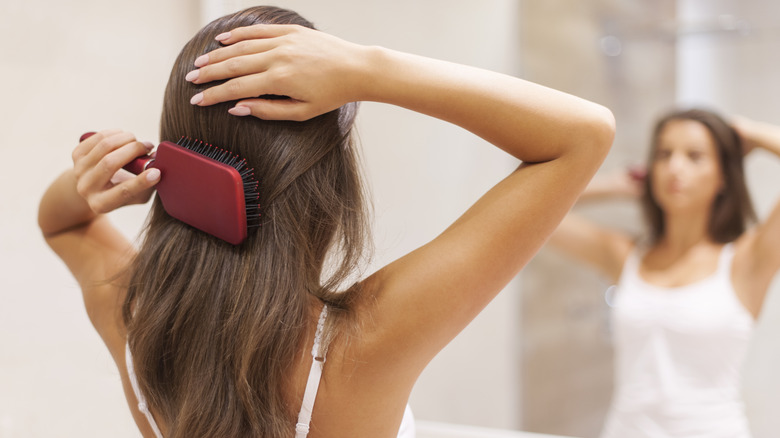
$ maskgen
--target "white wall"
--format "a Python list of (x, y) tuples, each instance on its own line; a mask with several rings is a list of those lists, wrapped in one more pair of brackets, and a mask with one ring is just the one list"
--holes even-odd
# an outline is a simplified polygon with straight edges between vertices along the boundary
[[(133, 130), (141, 139), (156, 140), (162, 93), (175, 54), (200, 25), (202, 18), (220, 11), (220, 2), (160, 1), (109, 2), (97, 0), (50, 1), (3, 1), (0, 5), (0, 36), (4, 42), (0, 80), (4, 87), (0, 118), (0, 144), (7, 167), (0, 174), (0, 382), (0, 437), (138, 436), (124, 402), (113, 363), (87, 320), (76, 284), (39, 236), (36, 224), (37, 203), (49, 182), (70, 164), (70, 153), (82, 131), (114, 127)], [(441, 122), (382, 105), (365, 104), (359, 125), (376, 206), (377, 255), (373, 266), (379, 266), (432, 239), (484, 191), (506, 174), (516, 163), (473, 136)], [(402, 0), (380, 4), (349, 0), (337, 1), (276, 1), (277, 5), (298, 10), (326, 31), (360, 43), (375, 44), (512, 73), (516, 71), (515, 2), (511, 0), (467, 1), (426, 1)], [(433, 362), (410, 399), (417, 418), (494, 427), (514, 427), (519, 423), (517, 359), (512, 340), (517, 334), (518, 295), (508, 290)], [(112, 216), (128, 235), (135, 235), (145, 215), (146, 207), (131, 207)], [(228, 9), (242, 2), (228, 1)]]
[[(40, 237), (36, 224), (37, 204), (46, 186), (70, 164), (70, 152), (84, 131), (112, 127), (134, 130), (141, 138), (155, 140), (164, 86), (175, 55), (194, 31), (197, 14), (189, 10), (187, 0), (116, 2), (93, 0), (64, 1), (0, 1), (0, 38), (3, 42), (0, 78), (3, 88), (0, 110), (0, 148), (6, 167), (0, 174), (0, 379), (0, 437), (138, 437), (122, 395), (115, 366), (88, 321), (75, 282)], [(143, 206), (116, 216), (117, 221), (130, 232), (136, 230), (144, 215)]]

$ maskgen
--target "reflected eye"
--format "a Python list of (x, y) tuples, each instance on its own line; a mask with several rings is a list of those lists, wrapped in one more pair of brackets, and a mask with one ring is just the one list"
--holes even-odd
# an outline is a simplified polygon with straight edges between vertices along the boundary
[(700, 152), (696, 151), (690, 151), (688, 155), (689, 157), (692, 161), (697, 162), (702, 158), (702, 154)]
[(671, 155), (671, 151), (662, 149), (659, 149), (656, 153), (654, 158), (656, 161), (667, 160)]

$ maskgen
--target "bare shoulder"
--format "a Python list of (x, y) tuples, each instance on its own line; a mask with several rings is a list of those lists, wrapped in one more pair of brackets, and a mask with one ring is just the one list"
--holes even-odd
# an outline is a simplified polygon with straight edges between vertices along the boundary
[[(379, 287), (379, 276), (372, 276), (362, 284), (362, 292), (356, 304), (355, 319), (344, 322), (337, 335), (328, 346), (327, 360), (312, 419), (321, 431), (339, 431), (338, 436), (395, 436), (413, 387), (424, 364), (409, 360), (412, 354), (395, 340), (392, 327), (387, 327), (381, 303), (389, 291)], [(294, 370), (297, 382), (296, 394), (302, 394), (308, 376), (310, 356)], [(308, 347), (313, 343), (313, 334), (309, 333)], [(360, 417), (350, 413), (361, 412)], [(364, 418), (372, 418), (368, 423)]]

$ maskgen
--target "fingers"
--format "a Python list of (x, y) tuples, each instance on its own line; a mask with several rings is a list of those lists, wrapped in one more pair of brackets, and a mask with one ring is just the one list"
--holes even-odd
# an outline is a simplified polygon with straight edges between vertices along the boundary
[[(278, 46), (279, 42), (274, 39), (303, 29), (296, 25), (259, 25), (237, 28), (232, 31), (223, 33), (215, 38), (225, 46), (212, 51), (197, 58), (194, 62), (195, 68), (211, 67), (229, 60), (243, 56), (264, 53)], [(198, 84), (234, 76), (245, 73), (241, 62), (224, 64), (221, 69), (208, 68), (197, 73), (189, 72), (193, 76), (188, 75), (188, 80)], [(224, 74), (226, 69), (229, 73), (232, 69), (232, 74)], [(241, 65), (241, 70), (234, 70)]]
[(194, 61), (195, 68), (185, 76), (186, 80), (196, 84), (207, 84), (212, 81), (221, 80), (225, 82), (207, 88), (191, 97), (190, 104), (200, 106), (208, 106), (225, 102), (244, 100), (230, 110), (231, 114), (239, 116), (252, 115), (259, 118), (271, 120), (306, 120), (333, 109), (350, 100), (353, 96), (346, 96), (339, 84), (344, 81), (344, 71), (349, 71), (342, 61), (351, 59), (361, 52), (350, 52), (354, 47), (338, 39), (314, 30), (295, 25), (255, 25), (235, 29), (216, 36), (225, 46), (203, 55)]
[(119, 176), (122, 167), (137, 157), (148, 154), (152, 147), (150, 143), (137, 142), (133, 134), (116, 130), (100, 132), (81, 142), (73, 152), (74, 171), (77, 181), (76, 189), (96, 213), (105, 213), (125, 204), (145, 202), (151, 194), (150, 188), (159, 180), (159, 170), (146, 171), (137, 177), (128, 178)]
[(74, 164), (80, 159), (90, 152), (98, 143), (107, 137), (122, 132), (117, 129), (110, 129), (108, 130), (104, 130), (89, 136), (80, 142), (78, 146), (72, 151), (72, 159)]
[(321, 113), (314, 110), (311, 105), (291, 99), (246, 99), (237, 103), (236, 106), (228, 110), (229, 113), (236, 116), (246, 116), (251, 115), (258, 118), (266, 120), (281, 120), (304, 121), (316, 116)]
[(90, 174), (91, 177), (101, 179), (103, 183), (107, 182), (116, 171), (133, 159), (138, 156), (144, 155), (149, 152), (147, 145), (136, 141), (135, 136), (131, 133), (119, 131), (101, 139), (85, 154), (74, 163), (74, 169), (77, 176), (84, 174)]
[(118, 170), (112, 177), (110, 181), (111, 184), (116, 185), (128, 180), (135, 178), (137, 175), (123, 169)]
[[(268, 51), (273, 49), (276, 45), (264, 40), (253, 40), (249, 41), (243, 41), (233, 46), (217, 50), (224, 50), (215, 57), (220, 61), (209, 61), (209, 65), (190, 71), (184, 79), (195, 84), (202, 84), (217, 80), (229, 79), (226, 83), (206, 89), (203, 93), (199, 93), (192, 97), (190, 103), (194, 105), (206, 106), (227, 101), (254, 97), (271, 93), (270, 88), (269, 78), (263, 78), (267, 83), (262, 82), (261, 76), (268, 70), (272, 61), (269, 55)], [(213, 52), (202, 56), (212, 57)]]
[[(299, 32), (305, 28), (295, 25), (256, 25), (235, 29), (217, 36), (218, 40), (223, 43), (225, 47), (214, 50), (197, 58), (194, 62), (194, 69), (185, 76), (186, 80), (196, 84), (201, 84), (213, 81), (239, 77), (251, 74), (261, 73), (267, 71), (272, 61), (268, 53), (283, 43), (276, 38), (292, 33)], [(237, 98), (253, 96), (248, 94)]]
[(266, 94), (273, 94), (268, 78), (264, 78), (262, 73), (253, 74), (237, 77), (217, 86), (211, 87), (193, 96), (190, 101), (191, 105), (206, 106), (228, 101), (255, 97)]
[(186, 79), (198, 84), (221, 79), (264, 69), (257, 64), (263, 61), (261, 56), (251, 56), (265, 53), (278, 46), (278, 42), (274, 40), (259, 39), (238, 42), (233, 45), (221, 48), (200, 56), (195, 60), (194, 65), (199, 70), (194, 70), (187, 75)]
[(214, 38), (224, 45), (230, 45), (243, 40), (263, 38), (272, 38), (282, 36), (290, 33), (299, 31), (305, 29), (298, 25), (259, 24), (255, 25), (236, 28), (228, 32), (221, 33)]
[(100, 214), (107, 213), (125, 205), (144, 203), (148, 200), (153, 192), (153, 186), (159, 182), (160, 172), (157, 168), (152, 168), (145, 171), (139, 175), (123, 181), (106, 190), (94, 193), (88, 200), (88, 202), (93, 211)]

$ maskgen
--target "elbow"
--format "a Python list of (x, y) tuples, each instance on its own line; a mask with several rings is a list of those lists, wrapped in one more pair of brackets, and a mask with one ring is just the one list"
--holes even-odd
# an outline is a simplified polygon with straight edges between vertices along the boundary
[(583, 115), (577, 129), (572, 132), (576, 141), (572, 142), (577, 146), (570, 150), (578, 165), (591, 176), (598, 170), (612, 147), (616, 130), (616, 124), (614, 116), (608, 108), (600, 105), (591, 103), (590, 109)]
[(38, 213), (37, 218), (37, 224), (42, 236), (48, 240), (52, 233), (51, 228), (48, 223), (48, 215), (44, 214), (43, 205), (39, 205)]
[(49, 243), (50, 239), (56, 235), (58, 231), (55, 226), (51, 218), (51, 214), (47, 212), (47, 208), (42, 202), (38, 210), (37, 221), (38, 227), (40, 231), (43, 238)]
[(588, 101), (588, 107), (580, 108), (576, 122), (570, 125), (571, 129), (567, 133), (565, 143), (565, 149), (559, 158), (564, 158), (580, 176), (589, 181), (599, 168), (608, 154), (612, 146), (616, 129), (616, 124), (614, 116), (608, 108)]
[(607, 108), (601, 105), (594, 104), (594, 109), (589, 124), (589, 136), (592, 140), (593, 153), (601, 157), (601, 161), (608, 153), (612, 146), (614, 140), (616, 129), (616, 122), (613, 113)]

